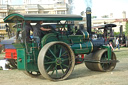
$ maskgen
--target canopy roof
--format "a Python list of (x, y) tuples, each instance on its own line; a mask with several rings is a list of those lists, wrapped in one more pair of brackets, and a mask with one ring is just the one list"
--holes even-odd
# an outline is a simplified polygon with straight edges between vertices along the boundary
[(29, 20), (31, 20), (33, 22), (42, 20), (45, 21), (50, 21), (57, 22), (63, 20), (69, 20), (67, 21), (76, 20), (82, 20), (82, 16), (78, 15), (68, 15), (70, 14), (66, 15), (68, 14), (63, 15), (65, 14), (62, 15), (58, 14), (60, 15), (56, 14), (22, 14), (14, 13), (12, 14), (11, 14), (4, 18), (4, 22), (9, 23), (16, 22), (17, 21), (21, 21), (26, 20), (24, 21)]
[(109, 30), (109, 27), (116, 27), (118, 25), (114, 24), (104, 24), (106, 25), (101, 25), (92, 27), (92, 28), (96, 28), (101, 29), (108, 28)]

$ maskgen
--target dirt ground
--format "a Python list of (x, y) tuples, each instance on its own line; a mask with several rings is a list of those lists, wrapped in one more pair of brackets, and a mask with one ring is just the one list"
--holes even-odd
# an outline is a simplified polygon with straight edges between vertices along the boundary
[[(84, 63), (79, 65), (76, 65), (73, 72), (72, 73), (68, 79), (61, 81), (55, 82), (44, 79), (42, 76), (36, 78), (32, 78), (24, 74), (23, 72), (16, 69), (8, 70), (6, 71), (0, 70), (0, 85), (128, 85), (128, 48), (122, 48), (119, 50), (115, 50), (115, 52), (117, 56), (117, 59), (121, 62), (117, 63), (117, 64), (116, 68), (113, 71), (109, 72), (99, 72), (91, 71), (88, 69), (86, 67)], [(3, 54), (4, 55), (0, 55), (0, 58), (3, 58), (1, 57), (5, 55)]]

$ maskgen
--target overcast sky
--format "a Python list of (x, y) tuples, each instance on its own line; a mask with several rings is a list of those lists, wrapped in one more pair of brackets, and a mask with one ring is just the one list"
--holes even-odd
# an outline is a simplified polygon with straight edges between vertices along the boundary
[(128, 0), (92, 0), (92, 11), (93, 15), (95, 15), (100, 16), (106, 14), (110, 15), (110, 13), (113, 13), (114, 17), (122, 17), (122, 12), (125, 11), (126, 11), (127, 15), (128, 18)]
[(94, 16), (98, 16), (99, 17), (105, 15), (110, 15), (110, 13), (113, 13), (113, 17), (116, 18), (122, 18), (122, 12), (125, 11), (126, 11), (127, 17), (128, 19), (128, 0), (74, 0), (74, 4), (75, 6), (74, 10), (74, 14), (78, 14), (79, 12), (79, 15), (82, 10), (85, 11), (87, 6), (91, 7), (92, 9), (92, 15)]
[[(80, 14), (81, 11), (85, 11), (87, 6), (90, 6), (92, 9), (92, 15), (97, 16), (110, 15), (110, 13), (113, 13), (114, 18), (115, 17), (120, 17), (121, 19), (122, 15), (122, 12), (125, 11), (126, 11), (127, 15), (127, 19), (128, 17), (128, 0), (74, 0), (73, 4), (74, 6), (74, 8), (73, 13), (76, 14)], [(24, 4), (24, 0), (8, 0), (8, 2), (10, 1), (15, 5)], [(39, 0), (30, 0), (31, 2), (31, 4), (35, 4), (40, 3), (37, 1), (41, 1)], [(49, 0), (45, 0), (45, 3), (49, 3)], [(7, 0), (2, 0), (5, 1)], [(43, 1), (42, 3), (44, 3)]]

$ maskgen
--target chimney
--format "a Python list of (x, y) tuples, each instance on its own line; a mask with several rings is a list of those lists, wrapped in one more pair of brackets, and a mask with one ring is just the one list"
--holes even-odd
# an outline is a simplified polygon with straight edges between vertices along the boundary
[(123, 18), (126, 18), (126, 11), (123, 11), (122, 14), (123, 14)]
[(89, 32), (90, 38), (91, 36), (91, 9), (92, 8), (88, 7), (86, 9), (86, 18), (87, 30), (88, 34)]
[(113, 18), (113, 13), (110, 13), (110, 18)]

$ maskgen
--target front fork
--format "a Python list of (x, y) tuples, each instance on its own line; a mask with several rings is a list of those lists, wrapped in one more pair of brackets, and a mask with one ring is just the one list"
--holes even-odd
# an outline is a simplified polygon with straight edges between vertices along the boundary
[(109, 60), (111, 60), (112, 53), (111, 46), (104, 46), (106, 45), (102, 46), (102, 48), (106, 48), (107, 49), (108, 59)]

